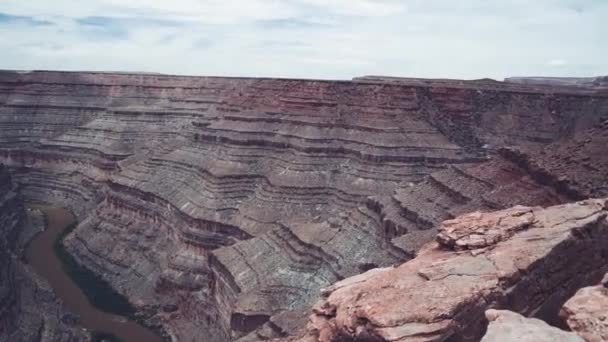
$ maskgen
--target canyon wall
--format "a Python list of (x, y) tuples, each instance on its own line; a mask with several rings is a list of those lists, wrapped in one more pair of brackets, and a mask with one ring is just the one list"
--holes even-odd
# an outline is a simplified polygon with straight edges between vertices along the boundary
[(432, 239), (440, 222), (474, 210), (495, 210), (518, 205), (551, 205), (607, 192), (600, 184), (607, 170), (590, 159), (577, 161), (578, 155), (599, 155), (607, 134), (602, 122), (608, 118), (608, 94), (601, 89), (477, 81), (412, 80), (368, 77), (347, 81), (221, 78), (128, 74), (0, 71), (0, 162), (7, 165), (25, 201), (58, 203), (72, 209), (81, 221), (77, 229), (65, 240), (68, 250), (87, 267), (100, 275), (135, 304), (142, 319), (176, 341), (260, 340), (289, 335), (305, 326), (310, 308), (322, 287), (374, 268), (400, 264), (413, 258), (423, 244)]
[[(582, 286), (598, 283), (608, 269), (608, 246), (605, 242), (608, 237), (608, 199), (598, 199), (560, 205), (546, 208), (518, 206), (505, 210), (488, 213), (475, 212), (444, 221), (435, 242), (426, 244), (415, 259), (398, 267), (380, 268), (341, 281), (324, 290), (324, 299), (315, 305), (306, 333), (297, 340), (326, 342), (337, 341), (479, 341), (484, 334), (487, 322), (483, 317), (486, 310), (494, 308), (512, 310), (527, 316), (535, 316), (555, 323), (562, 305)], [(601, 291), (597, 291), (599, 299), (604, 297)]]
[(18, 197), (14, 190), (10, 175), (4, 165), (0, 165), (0, 260), (3, 260), (0, 264), (0, 336), (7, 336), (9, 332), (14, 331), (16, 323), (12, 314), (14, 310), (17, 287), (15, 280), (15, 262), (12, 254), (16, 231), (22, 223), (25, 214), (25, 210), (20, 202)]
[(88, 341), (88, 335), (81, 330), (77, 323), (77, 317), (68, 312), (61, 301), (57, 298), (46, 281), (38, 277), (29, 267), (22, 257), (25, 246), (36, 230), (44, 227), (44, 220), (40, 213), (31, 212), (26, 209), (6, 167), (0, 163), (0, 341), (33, 342), (53, 342), (60, 341), (65, 342)]

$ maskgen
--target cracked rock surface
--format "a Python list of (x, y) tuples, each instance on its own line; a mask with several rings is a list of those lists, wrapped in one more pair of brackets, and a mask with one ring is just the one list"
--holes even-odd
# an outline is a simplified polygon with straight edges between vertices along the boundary
[(576, 334), (571, 332), (567, 332), (551, 326), (541, 320), (533, 318), (527, 318), (519, 314), (510, 311), (502, 310), (488, 310), (485, 315), (489, 322), (488, 330), (480, 342), (512, 342), (516, 341), (521, 342), (584, 342), (585, 340)]
[[(0, 71), (0, 162), (6, 165), (23, 201), (46, 202), (67, 207), (77, 215), (80, 224), (64, 243), (76, 260), (97, 274), (136, 306), (139, 317), (174, 341), (256, 341), (291, 335), (306, 325), (307, 317), (321, 290), (336, 282), (364, 272), (399, 265), (415, 257), (423, 245), (435, 238), (440, 223), (474, 211), (488, 212), (517, 206), (549, 206), (589, 198), (607, 197), (608, 94), (603, 88), (490, 81), (431, 80), (367, 77), (346, 81), (198, 77), (144, 74), (40, 71), (32, 72)], [(537, 226), (537, 209), (499, 222), (506, 229), (494, 230), (490, 218), (471, 233), (456, 224), (442, 229), (443, 248), (472, 256), (486, 254)], [(447, 280), (481, 277), (476, 287), (489, 287), (496, 266), (481, 256), (476, 265), (444, 265), (464, 275)], [(436, 267), (420, 270), (419, 281), (444, 277), (450, 272)], [(541, 298), (546, 284), (539, 282), (531, 291)]]
[(608, 341), (608, 273), (599, 285), (588, 287), (581, 289), (570, 299), (563, 306), (560, 314), (566, 321), (571, 330), (583, 337), (587, 342), (595, 342)]
[(608, 269), (608, 230), (606, 198), (549, 207), (517, 207), (496, 212), (468, 214), (446, 222), (441, 226), (438, 240), (424, 246), (416, 258), (398, 267), (377, 269), (341, 281), (324, 290), (324, 298), (315, 305), (303, 341), (310, 340), (327, 341), (346, 340), (411, 341), (478, 340), (482, 336), (485, 326), (484, 312), (490, 308), (509, 309), (525, 315), (532, 315), (551, 320), (557, 316), (556, 309), (582, 285), (592, 283)]

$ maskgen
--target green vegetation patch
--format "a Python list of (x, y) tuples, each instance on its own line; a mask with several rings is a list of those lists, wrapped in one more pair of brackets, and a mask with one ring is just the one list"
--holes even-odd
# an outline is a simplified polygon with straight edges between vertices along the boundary
[[(77, 223), (73, 223), (68, 226), (58, 235), (53, 244), (54, 251), (57, 256), (62, 262), (62, 266), (64, 270), (81, 289), (91, 304), (100, 310), (109, 313), (132, 318), (136, 311), (133, 306), (126, 297), (114, 290), (109, 283), (87, 268), (78, 263), (75, 259), (65, 248), (62, 240), (76, 228)], [(120, 341), (118, 340), (109, 340), (112, 341)]]

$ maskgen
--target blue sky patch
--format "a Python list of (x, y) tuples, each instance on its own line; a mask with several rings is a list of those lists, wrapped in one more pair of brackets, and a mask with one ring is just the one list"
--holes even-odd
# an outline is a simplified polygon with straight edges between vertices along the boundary
[(44, 26), (53, 24), (51, 21), (38, 19), (34, 17), (9, 15), (9, 14), (0, 12), (0, 25), (5, 24), (19, 23), (34, 26)]
[(3, 52), (2, 67), (17, 69), (43, 69), (144, 71), (183, 74), (345, 79), (367, 74), (440, 78), (500, 78), (521, 75), (566, 76), (592, 76), (608, 74), (608, 44), (604, 43), (608, 34), (608, 0), (510, 0), (477, 0), (465, 1), (443, 0), (283, 0), (244, 0), (216, 1), (196, 0), (144, 1), (89, 0), (85, 1), (61, 0), (0, 0), (0, 48)]

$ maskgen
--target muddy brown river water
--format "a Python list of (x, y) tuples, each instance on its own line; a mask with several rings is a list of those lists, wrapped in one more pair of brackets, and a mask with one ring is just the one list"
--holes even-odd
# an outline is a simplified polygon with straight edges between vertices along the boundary
[(29, 245), (26, 251), (27, 260), (37, 274), (45, 278), (70, 310), (80, 316), (81, 324), (87, 329), (101, 332), (110, 333), (120, 338), (126, 342), (163, 342), (157, 334), (137, 323), (120, 316), (109, 314), (99, 310), (90, 304), (87, 298), (81, 290), (64, 271), (61, 260), (55, 254), (53, 244), (58, 235), (68, 226), (75, 221), (74, 216), (66, 209), (44, 206), (31, 206), (43, 211), (49, 220), (45, 231), (36, 235)]

